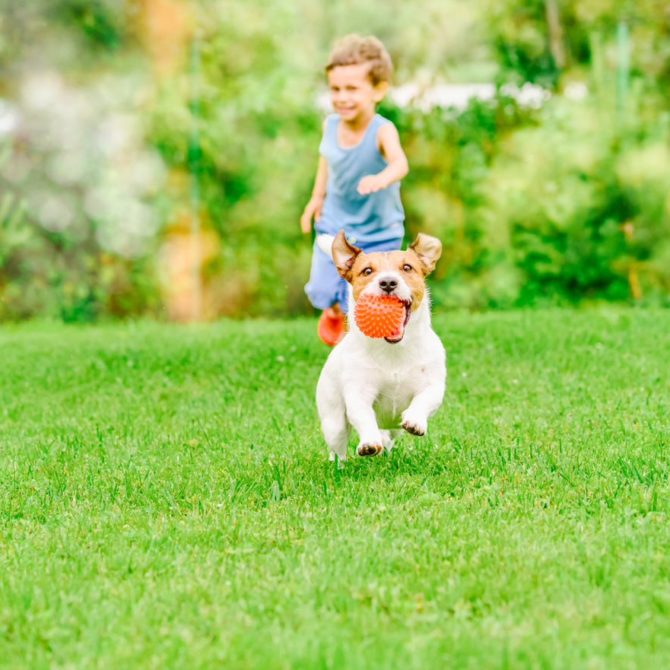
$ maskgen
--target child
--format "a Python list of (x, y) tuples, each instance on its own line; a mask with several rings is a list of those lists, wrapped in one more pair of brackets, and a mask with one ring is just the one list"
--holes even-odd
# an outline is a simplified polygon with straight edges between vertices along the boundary
[[(350, 35), (336, 43), (325, 68), (334, 112), (324, 122), (319, 161), (313, 193), (301, 217), (302, 233), (309, 233), (314, 218), (316, 232), (335, 235), (342, 228), (350, 242), (367, 252), (399, 250), (404, 236), (404, 213), (400, 198), (400, 180), (408, 173), (408, 164), (394, 124), (376, 113), (376, 106), (386, 94), (392, 70), (391, 59), (381, 42), (375, 38)], [(324, 310), (319, 321), (318, 334), (327, 345), (333, 346), (344, 336), (347, 305), (347, 283), (339, 275), (332, 261), (315, 243), (309, 282), (305, 288), (309, 301), (318, 309)]]

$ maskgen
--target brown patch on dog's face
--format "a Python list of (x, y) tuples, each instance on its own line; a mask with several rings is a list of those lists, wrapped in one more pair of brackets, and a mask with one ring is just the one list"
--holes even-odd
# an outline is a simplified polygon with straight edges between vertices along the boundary
[(347, 280), (352, 284), (354, 297), (356, 301), (363, 292), (381, 294), (385, 292), (379, 288), (379, 281), (386, 277), (395, 279), (398, 283), (397, 288), (393, 291), (400, 299), (410, 302), (412, 311), (418, 308), (425, 294), (424, 270), (423, 265), (418, 255), (412, 249), (402, 251), (364, 254), (360, 253), (355, 258), (350, 273), (351, 278)]

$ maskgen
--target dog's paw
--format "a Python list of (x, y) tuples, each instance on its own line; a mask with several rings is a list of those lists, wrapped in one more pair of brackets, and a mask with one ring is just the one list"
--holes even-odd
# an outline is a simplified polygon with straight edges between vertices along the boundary
[(356, 451), (359, 456), (375, 456), (381, 454), (383, 450), (383, 446), (381, 443), (377, 444), (373, 443), (365, 443), (361, 442), (357, 447)]
[(413, 416), (409, 413), (405, 412), (402, 417), (402, 428), (409, 433), (416, 436), (425, 436), (427, 429), (427, 421), (421, 417)]

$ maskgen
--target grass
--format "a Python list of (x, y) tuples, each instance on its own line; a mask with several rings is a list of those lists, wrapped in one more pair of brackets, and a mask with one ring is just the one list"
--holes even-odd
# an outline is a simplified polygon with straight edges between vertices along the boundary
[(0, 329), (0, 668), (403, 668), (633, 668), (670, 666), (670, 311), (578, 311), (443, 315), (435, 322), (449, 352), (450, 390), (425, 439), (405, 437), (391, 456), (351, 460), (341, 472), (328, 462), (312, 397), (325, 351), (315, 338), (315, 321), (223, 323), (191, 327), (139, 324), (79, 328), (37, 323)]

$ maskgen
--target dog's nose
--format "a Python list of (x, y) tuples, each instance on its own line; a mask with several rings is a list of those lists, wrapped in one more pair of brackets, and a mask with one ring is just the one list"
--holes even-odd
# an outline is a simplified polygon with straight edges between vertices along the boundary
[(388, 293), (390, 293), (397, 288), (398, 284), (397, 280), (390, 278), (383, 278), (379, 280), (379, 285), (382, 290)]

